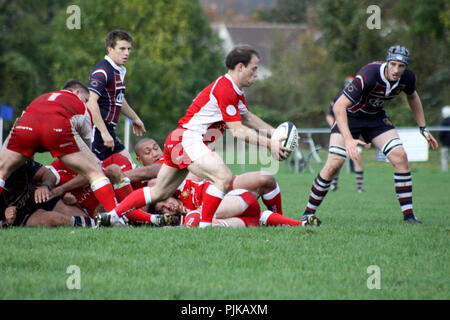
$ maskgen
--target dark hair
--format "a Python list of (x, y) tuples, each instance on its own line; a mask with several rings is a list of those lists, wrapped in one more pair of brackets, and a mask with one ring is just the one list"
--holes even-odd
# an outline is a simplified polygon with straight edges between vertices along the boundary
[(132, 38), (128, 32), (121, 30), (114, 30), (110, 32), (109, 32), (105, 39), (105, 42), (106, 48), (110, 47), (114, 48), (117, 42), (121, 40), (125, 40), (131, 43), (133, 39)]
[(88, 88), (85, 84), (80, 81), (76, 79), (69, 79), (64, 85), (62, 89), (63, 90), (67, 90), (72, 91), (77, 89), (82, 90), (83, 90), (87, 93), (89, 93), (89, 89)]
[(231, 50), (226, 57), (225, 63), (226, 67), (230, 70), (234, 69), (238, 63), (243, 63), (246, 67), (254, 54), (256, 56), (259, 58), (259, 53), (248, 45), (241, 45), (243, 46), (238, 46)]
[(135, 144), (134, 148), (135, 154), (140, 145), (148, 141), (154, 141), (157, 145), (158, 143), (155, 139), (147, 137), (144, 137), (142, 138)]

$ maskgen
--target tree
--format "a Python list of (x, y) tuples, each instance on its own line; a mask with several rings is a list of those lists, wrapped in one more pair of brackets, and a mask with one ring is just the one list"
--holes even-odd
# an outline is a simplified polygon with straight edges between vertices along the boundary
[(94, 1), (81, 0), (74, 3), (81, 8), (81, 30), (68, 30), (65, 23), (68, 16), (65, 12), (60, 12), (53, 21), (54, 32), (52, 36), (51, 51), (55, 58), (52, 68), (55, 84), (61, 85), (69, 78), (78, 78), (86, 82), (91, 69), (106, 53), (104, 38), (108, 32), (114, 29), (122, 29), (127, 31), (133, 36), (133, 44), (130, 60), (127, 64), (126, 91), (127, 100), (138, 113), (146, 125), (148, 134), (156, 138), (162, 143), (169, 132), (176, 127), (178, 118), (182, 116), (196, 94), (224, 70), (219, 40), (212, 32), (203, 12), (196, 1), (187, 0), (121, 1), (100, 0)]

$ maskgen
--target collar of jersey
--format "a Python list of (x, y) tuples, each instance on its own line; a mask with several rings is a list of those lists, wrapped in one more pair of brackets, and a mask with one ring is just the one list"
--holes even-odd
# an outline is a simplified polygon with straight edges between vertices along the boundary
[(234, 82), (230, 75), (228, 74), (229, 73), (225, 74), (225, 77), (229, 80), (230, 80), (232, 84), (234, 89), (238, 95), (242, 95), (244, 92), (240, 89), (239, 88)]
[(384, 71), (387, 66), (387, 64), (385, 61), (380, 67), (380, 76), (383, 81), (386, 85), (385, 97), (386, 96), (388, 96), (392, 90), (396, 88), (398, 85), (400, 81), (401, 77), (392, 85), (392, 88), (390, 82), (385, 78)]
[(119, 66), (116, 64), (114, 62), (109, 56), (105, 55), (105, 59), (113, 66), (113, 68), (117, 70), (120, 74), (122, 81), (124, 80), (126, 72), (126, 67), (124, 66)]

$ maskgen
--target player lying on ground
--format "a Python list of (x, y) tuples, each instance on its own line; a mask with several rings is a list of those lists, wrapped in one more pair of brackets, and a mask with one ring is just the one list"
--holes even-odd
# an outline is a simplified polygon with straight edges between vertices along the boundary
[[(260, 206), (257, 198), (253, 193), (243, 189), (234, 189), (227, 193), (216, 211), (212, 222), (212, 226), (217, 227), (240, 227), (261, 226), (265, 225), (270, 226), (293, 226), (320, 225), (320, 220), (313, 215), (309, 216), (307, 221), (299, 221), (291, 219), (271, 210), (262, 210)], [(154, 205), (155, 212), (176, 215), (181, 215), (180, 223), (189, 227), (195, 227), (199, 225), (201, 218), (203, 203), (203, 196), (209, 185), (209, 182), (186, 179), (173, 196), (164, 201), (158, 202)]]
[(29, 226), (51, 227), (62, 226), (93, 227), (97, 226), (96, 220), (91, 218), (82, 210), (77, 206), (66, 205), (60, 197), (51, 197), (49, 187), (54, 184), (56, 179), (49, 169), (31, 159), (14, 171), (11, 176), (7, 179), (2, 195), (0, 197), (0, 212), (1, 228), (5, 228), (15, 226)]

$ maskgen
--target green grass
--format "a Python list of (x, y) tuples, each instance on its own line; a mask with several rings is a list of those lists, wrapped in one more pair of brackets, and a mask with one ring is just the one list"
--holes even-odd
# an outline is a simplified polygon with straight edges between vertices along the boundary
[[(365, 193), (357, 194), (353, 174), (341, 173), (339, 192), (330, 192), (317, 213), (324, 223), (320, 228), (290, 228), (204, 229), (164, 228), (102, 229), (94, 230), (67, 228), (46, 229), (38, 228), (9, 229), (0, 231), (0, 299), (260, 299), (450, 299), (449, 215), (450, 209), (449, 190), (450, 172), (442, 173), (438, 166), (436, 153), (432, 153), (430, 163), (411, 163), (413, 175), (414, 209), (424, 225), (405, 225), (394, 193), (392, 169), (389, 164), (375, 162), (370, 152), (365, 152)], [(284, 211), (287, 216), (299, 218), (305, 206), (314, 174), (294, 174), (287, 172), (283, 165), (276, 177), (282, 190)], [(77, 265), (81, 272), (81, 290), (69, 290), (65, 284), (69, 276), (66, 271), (70, 265)], [(377, 265), (381, 272), (381, 289), (368, 290), (367, 285), (367, 267)], [(240, 166), (232, 166), (236, 173)]]

